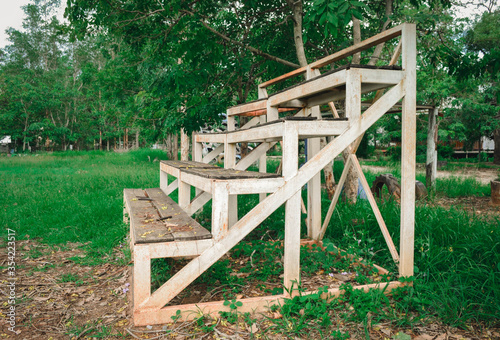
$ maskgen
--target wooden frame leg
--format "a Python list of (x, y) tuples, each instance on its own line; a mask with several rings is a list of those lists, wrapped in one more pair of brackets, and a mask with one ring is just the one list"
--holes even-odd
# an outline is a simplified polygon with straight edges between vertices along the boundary
[[(301, 211), (301, 190), (299, 190), (285, 203), (285, 230), (284, 253), (284, 280), (285, 294), (289, 293), (290, 295), (298, 294), (298, 286), (300, 282), (300, 226), (301, 221), (300, 217)], [(283, 175), (286, 181), (296, 175), (298, 170), (298, 132), (294, 126), (285, 123), (285, 131), (283, 139)]]
[[(259, 158), (259, 172), (266, 173), (267, 173), (267, 157), (266, 153), (263, 153)], [(259, 194), (259, 199), (260, 201), (264, 200), (267, 196), (267, 194), (266, 193), (263, 193)], [(259, 116), (260, 122), (261, 124), (266, 122), (266, 116), (264, 115), (260, 117)]]
[(189, 206), (190, 202), (191, 192), (191, 186), (181, 180), (179, 180), (178, 189), (178, 203), (180, 207), (184, 210)]
[(213, 185), (212, 215), (212, 235), (215, 241), (219, 241), (227, 234), (229, 225), (229, 213), (230, 203), (228, 191), (227, 184), (226, 182), (219, 181), (215, 181)]
[[(319, 240), (319, 236), (321, 229), (321, 172), (319, 172), (308, 182), (307, 208), (307, 217), (308, 237), (315, 240)], [(307, 140), (308, 151), (308, 158), (314, 157), (320, 150), (320, 138), (311, 138)], [(319, 119), (322, 117), (318, 106), (311, 108), (311, 116), (315, 117)]]
[(399, 272), (400, 276), (413, 276), (414, 267), (414, 232), (415, 210), (415, 174), (416, 152), (416, 26), (413, 24), (405, 24), (402, 31), (402, 67), (405, 72), (404, 87), (404, 91), (405, 95), (402, 102), (402, 157), (401, 162), (402, 166), (401, 177), (401, 222), (400, 261)]
[[(234, 169), (236, 166), (236, 144), (232, 143), (227, 143), (226, 141), (225, 145), (224, 168), (229, 169)], [(228, 225), (231, 226), (235, 224), (238, 220), (237, 195), (230, 195), (228, 201)], [(214, 194), (212, 204), (217, 204), (219, 197)], [(232, 125), (234, 125), (234, 117), (231, 117), (233, 122)], [(229, 128), (229, 118), (228, 120), (228, 130)]]
[[(202, 151), (203, 153), (203, 148), (202, 143), (196, 141), (196, 139), (197, 133), (193, 133), (192, 147), (193, 151), (193, 160), (197, 162), (202, 162), (203, 158)], [(198, 188), (196, 188), (196, 196), (200, 194), (201, 192), (202, 191)]]
[(168, 174), (160, 169), (160, 189), (167, 195), (171, 193), (167, 193), (169, 185), (168, 182)]
[(133, 248), (133, 258), (134, 262), (133, 271), (133, 280), (132, 285), (133, 299), (133, 303), (134, 309), (149, 298), (151, 294), (151, 259), (148, 246), (139, 246), (135, 245)]

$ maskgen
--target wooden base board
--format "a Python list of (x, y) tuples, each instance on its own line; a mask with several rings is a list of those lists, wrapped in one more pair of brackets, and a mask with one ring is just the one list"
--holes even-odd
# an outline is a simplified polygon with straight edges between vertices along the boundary
[[(211, 302), (179, 305), (164, 307), (158, 310), (133, 310), (133, 320), (135, 326), (141, 326), (162, 324), (174, 322), (174, 319), (181, 321), (192, 320), (202, 315), (213, 316), (218, 316), (220, 312), (232, 312), (229, 306), (225, 306), (223, 301), (215, 301)], [(262, 296), (236, 300), (244, 304), (236, 309), (238, 313), (249, 313), (253, 316), (263, 316), (264, 313), (269, 312), (272, 306), (282, 306), (286, 299), (291, 297), (287, 294)], [(358, 286), (354, 286), (353, 289), (367, 291), (371, 289), (376, 289), (385, 290), (385, 294), (397, 287), (405, 285), (397, 280), (385, 283), (377, 283)], [(320, 297), (329, 301), (333, 298), (340, 296), (344, 292), (339, 288), (330, 288), (327, 293), (323, 293)], [(300, 243), (303, 246), (311, 246), (314, 244), (324, 249), (322, 241), (318, 241), (306, 239), (302, 239)], [(379, 273), (388, 273), (388, 271), (380, 266), (374, 265), (379, 271)], [(307, 291), (300, 294), (307, 295), (317, 293), (314, 291)]]
[[(141, 326), (171, 323), (175, 320), (184, 321), (195, 319), (203, 315), (208, 316), (215, 316), (219, 317), (219, 312), (231, 312), (230, 307), (224, 305), (224, 301), (209, 302), (194, 304), (189, 304), (165, 307), (158, 310), (137, 310), (133, 312), (134, 326)], [(237, 308), (237, 313), (249, 313), (254, 317), (258, 317), (269, 311), (272, 306), (282, 306), (289, 296), (283, 294), (280, 295), (255, 297), (236, 300), (242, 303), (242, 306)], [(392, 281), (385, 283), (378, 283), (352, 287), (356, 290), (362, 290), (366, 292), (372, 289), (384, 290), (386, 294), (398, 287), (406, 285), (398, 281)], [(328, 289), (328, 293), (323, 293), (320, 297), (328, 301), (343, 294), (343, 290), (336, 288)], [(309, 295), (317, 292), (303, 292), (302, 295)]]

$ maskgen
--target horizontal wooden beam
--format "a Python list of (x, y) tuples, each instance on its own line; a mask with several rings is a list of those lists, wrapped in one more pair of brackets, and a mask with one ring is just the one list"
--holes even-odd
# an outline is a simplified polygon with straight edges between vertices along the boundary
[(184, 241), (170, 242), (155, 243), (143, 244), (136, 244), (133, 249), (142, 248), (147, 248), (149, 252), (150, 258), (169, 258), (186, 257), (197, 256), (207, 249), (211, 247), (214, 243), (214, 239), (205, 239), (201, 240)]
[[(202, 315), (219, 317), (219, 312), (233, 312), (229, 305), (226, 305), (225, 301), (214, 301), (201, 303), (169, 306), (156, 310), (135, 310), (133, 318), (135, 326), (140, 326), (169, 323), (174, 322), (172, 317), (179, 321), (188, 321), (198, 318)], [(235, 310), (240, 314), (247, 313), (255, 317), (264, 316), (262, 314), (270, 311), (272, 306), (283, 306), (287, 297), (282, 294), (280, 295), (254, 297), (242, 299), (237, 299), (243, 304)], [(353, 290), (361, 290), (366, 292), (372, 289), (382, 290), (386, 293), (390, 293), (393, 289), (403, 286), (405, 284), (398, 281), (392, 281), (385, 283), (378, 283), (359, 286), (354, 286)], [(345, 292), (339, 288), (330, 288), (327, 293), (322, 293), (321, 298), (330, 301)], [(308, 291), (301, 294), (308, 295), (317, 293), (317, 291)], [(181, 314), (177, 314), (179, 310)]]

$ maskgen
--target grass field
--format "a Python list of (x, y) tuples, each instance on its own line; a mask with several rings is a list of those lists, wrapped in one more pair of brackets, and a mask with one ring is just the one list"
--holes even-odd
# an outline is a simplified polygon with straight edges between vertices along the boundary
[[(304, 335), (308, 327), (314, 327), (337, 338), (345, 338), (343, 332), (335, 333), (335, 325), (330, 325), (321, 318), (325, 310), (337, 310), (349, 320), (361, 323), (366, 327), (373, 322), (389, 322), (400, 327), (412, 327), (434, 320), (465, 328), (472, 323), (485, 327), (499, 326), (500, 316), (500, 213), (482, 215), (468, 212), (458, 206), (450, 209), (436, 206), (435, 201), (440, 197), (489, 196), (489, 188), (475, 180), (438, 179), (436, 192), (426, 200), (417, 203), (415, 237), (415, 275), (413, 287), (406, 287), (389, 299), (377, 292), (363, 293), (351, 292), (331, 303), (291, 300), (284, 308), (284, 318), (272, 321), (276, 332), (298, 336)], [(122, 221), (123, 189), (154, 187), (159, 185), (158, 163), (152, 160), (165, 158), (161, 152), (152, 150), (139, 150), (126, 153), (72, 152), (0, 158), (0, 186), (3, 190), (0, 200), (0, 223), (2, 227), (16, 230), (19, 239), (31, 238), (49, 246), (78, 242), (88, 257), (72, 260), (89, 265), (95, 265), (111, 260), (110, 251), (125, 241), (128, 231)], [(332, 243), (396, 272), (396, 266), (392, 263), (376, 221), (367, 203), (361, 200), (356, 206), (341, 203), (332, 218), (326, 237)], [(265, 241), (283, 239), (283, 208), (274, 213), (245, 240), (257, 244), (266, 233)], [(399, 243), (399, 209), (397, 203), (388, 201), (379, 205), (397, 247)], [(258, 197), (250, 195), (240, 199), (240, 216), (257, 202)], [(209, 220), (209, 209), (196, 217), (204, 224)], [(335, 178), (339, 177), (342, 170), (342, 162), (335, 162)], [(323, 207), (325, 215), (330, 201), (324, 196)], [(368, 183), (372, 182), (377, 174), (367, 173)], [(8, 232), (3, 232), (2, 239), (6, 238)], [(163, 275), (160, 268), (156, 275)], [(211, 281), (209, 276), (201, 279)]]

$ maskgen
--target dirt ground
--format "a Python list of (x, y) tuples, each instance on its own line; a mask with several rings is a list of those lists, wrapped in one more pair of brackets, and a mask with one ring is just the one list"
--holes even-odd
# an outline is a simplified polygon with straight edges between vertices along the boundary
[[(0, 323), (0, 339), (52, 340), (59, 339), (89, 339), (93, 338), (112, 339), (286, 339), (285, 335), (271, 331), (272, 323), (267, 319), (259, 319), (252, 327), (240, 321), (230, 324), (221, 319), (204, 321), (216, 325), (211, 333), (201, 332), (199, 324), (192, 322), (155, 326), (133, 327), (130, 309), (130, 266), (112, 263), (124, 255), (118, 247), (110, 263), (94, 266), (77, 265), (72, 259), (86, 256), (77, 243), (69, 245), (70, 250), (40, 244), (35, 241), (26, 240), (16, 242), (17, 257), (16, 281), (15, 288), (18, 299), (16, 306), (16, 334), (9, 327), (7, 291), (9, 280), (1, 280), (0, 287), (2, 293)], [(455, 329), (439, 324), (433, 323), (422, 327), (400, 330), (388, 324), (377, 324), (370, 328), (370, 339), (391, 339), (402, 331), (406, 337), (396, 337), (396, 339), (442, 340), (447, 339), (500, 339), (500, 329), (486, 329), (480, 325), (470, 325), (468, 330)], [(335, 313), (333, 322), (338, 324), (351, 334), (351, 339), (365, 338), (362, 324), (348, 323)], [(321, 335), (312, 329), (308, 339), (319, 339)], [(8, 256), (3, 252), (0, 257), (0, 264), (4, 267)], [(283, 318), (278, 312), (267, 317)], [(2, 278), (7, 278), (6, 268), (2, 272)]]
[[(473, 178), (477, 180), (483, 184), (489, 184), (491, 180), (498, 179), (499, 173), (497, 168), (483, 168), (469, 167), (466, 167), (452, 171), (437, 170), (437, 177), (440, 178), (456, 177)], [(362, 165), (362, 168), (374, 172), (390, 172), (390, 169), (385, 167), (380, 166)], [(425, 171), (417, 169), (417, 173), (425, 174)]]

